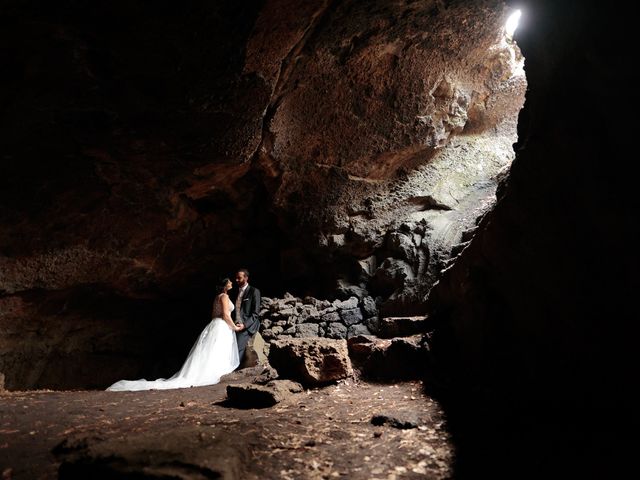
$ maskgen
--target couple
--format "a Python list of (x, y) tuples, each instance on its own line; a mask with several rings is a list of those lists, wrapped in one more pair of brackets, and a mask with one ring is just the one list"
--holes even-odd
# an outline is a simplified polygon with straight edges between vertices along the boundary
[(232, 281), (226, 277), (218, 286), (218, 293), (213, 305), (212, 320), (201, 333), (180, 370), (169, 379), (145, 380), (121, 380), (110, 386), (107, 390), (120, 391), (184, 388), (218, 383), (221, 376), (231, 372), (239, 366), (249, 340), (260, 328), (258, 313), (260, 306), (260, 291), (248, 284), (249, 272), (243, 268), (236, 273), (236, 281), (238, 289), (235, 301), (231, 300), (228, 293), (232, 288)]

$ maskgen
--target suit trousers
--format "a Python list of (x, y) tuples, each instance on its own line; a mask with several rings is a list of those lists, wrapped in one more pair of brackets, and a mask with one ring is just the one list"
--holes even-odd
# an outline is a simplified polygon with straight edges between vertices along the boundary
[(236, 333), (240, 364), (243, 360), (247, 344), (250, 340), (251, 336), (247, 330), (243, 330)]

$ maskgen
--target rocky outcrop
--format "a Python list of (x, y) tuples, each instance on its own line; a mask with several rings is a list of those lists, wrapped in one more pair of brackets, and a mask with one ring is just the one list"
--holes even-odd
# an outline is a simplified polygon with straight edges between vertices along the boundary
[[(334, 268), (337, 276), (385, 298), (382, 307), (384, 315), (423, 313), (422, 302), (452, 246), (459, 242), (463, 231), (474, 226), (475, 219), (492, 205), (497, 176), (508, 166), (513, 156), (511, 145), (516, 139), (516, 120), (526, 85), (517, 48), (503, 36), (503, 14), (497, 3), (483, 2), (448, 5), (433, 3), (394, 5), (381, 2), (374, 7), (356, 2), (337, 2), (325, 13), (326, 19), (307, 40), (287, 78), (296, 86), (280, 99), (265, 130), (266, 147), (259, 156), (260, 165), (279, 165), (272, 182), (274, 207), (293, 233), (304, 238), (304, 246), (289, 255), (296, 260), (284, 265), (283, 274), (299, 278), (304, 270), (313, 271), (313, 252), (324, 258), (324, 268)], [(474, 18), (483, 18), (482, 25), (466, 30)], [(290, 208), (301, 203), (308, 206), (303, 210)]]
[[(616, 6), (597, 2), (529, 2), (531, 25), (518, 41), (527, 59), (527, 75), (530, 87), (520, 122), (521, 141), (509, 177), (499, 186), (499, 201), (429, 295), (429, 317), (436, 327), (431, 341), (432, 384), (438, 384), (459, 437), (466, 439), (459, 454), (469, 462), (460, 477), (509, 477), (513, 468), (531, 464), (530, 479), (549, 473), (594, 478), (611, 475), (612, 465), (621, 470), (629, 458), (622, 427), (638, 414), (633, 400), (638, 369), (637, 342), (639, 326), (627, 313), (636, 311), (638, 250), (628, 240), (637, 238), (637, 179), (629, 173), (628, 152), (638, 149), (634, 138), (619, 135), (615, 128), (588, 129), (586, 119), (615, 117), (620, 101), (616, 91), (597, 87), (610, 72), (625, 71), (626, 59), (635, 53), (633, 18), (621, 14)], [(550, 454), (541, 456), (538, 446), (551, 429), (561, 433), (546, 443)], [(611, 439), (605, 452), (602, 448), (603, 438)], [(625, 107), (635, 109), (636, 97)]]
[(352, 367), (348, 352), (346, 341), (320, 338), (307, 338), (303, 339), (282, 339), (272, 342), (269, 353), (269, 362), (282, 378), (296, 380), (307, 386), (324, 385), (353, 375)]

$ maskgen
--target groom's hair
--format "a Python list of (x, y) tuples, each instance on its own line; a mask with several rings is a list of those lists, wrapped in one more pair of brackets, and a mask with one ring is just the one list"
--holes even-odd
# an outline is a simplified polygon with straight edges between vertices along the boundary
[(244, 274), (248, 279), (250, 275), (248, 270), (244, 268), (238, 270), (238, 273), (244, 273)]

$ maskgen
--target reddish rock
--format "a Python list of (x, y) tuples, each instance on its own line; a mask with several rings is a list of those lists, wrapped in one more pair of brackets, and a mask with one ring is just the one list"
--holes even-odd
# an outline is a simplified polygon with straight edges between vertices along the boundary
[(322, 338), (303, 338), (301, 339), (282, 339), (274, 341), (271, 345), (269, 353), (269, 362), (277, 370), (280, 377), (293, 379), (307, 385), (321, 385), (350, 377), (353, 373), (352, 367), (348, 352), (347, 341)]

